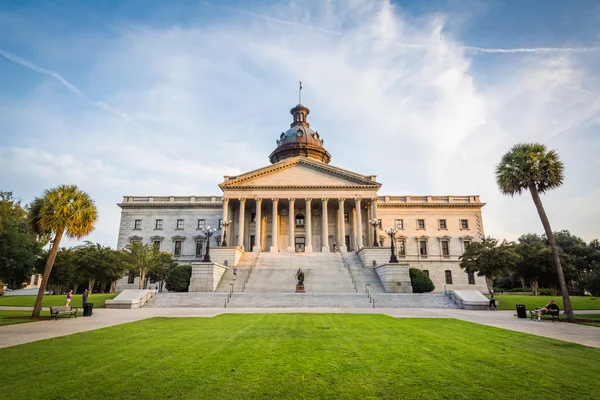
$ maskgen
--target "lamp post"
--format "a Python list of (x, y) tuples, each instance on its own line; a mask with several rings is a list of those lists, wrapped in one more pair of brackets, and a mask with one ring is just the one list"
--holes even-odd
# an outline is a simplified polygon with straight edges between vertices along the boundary
[(373, 247), (379, 247), (377, 240), (377, 226), (379, 225), (379, 221), (377, 219), (374, 219), (369, 221), (369, 222), (373, 227), (374, 234), (374, 238)]
[(222, 221), (223, 239), (222, 243), (222, 247), (226, 247), (227, 245), (226, 237), (227, 231), (228, 226), (231, 224), (231, 220), (224, 220), (226, 221)]
[(391, 255), (389, 263), (398, 263), (398, 260), (395, 253), (395, 244), (394, 244), (397, 231), (397, 229), (393, 227), (390, 227), (386, 232), (386, 234), (390, 237), (391, 243)]
[(203, 262), (211, 262), (210, 255), (209, 256), (210, 240), (211, 236), (218, 230), (209, 226), (206, 228), (202, 229), (203, 234), (204, 233), (207, 243), (206, 251), (205, 255), (203, 259)]

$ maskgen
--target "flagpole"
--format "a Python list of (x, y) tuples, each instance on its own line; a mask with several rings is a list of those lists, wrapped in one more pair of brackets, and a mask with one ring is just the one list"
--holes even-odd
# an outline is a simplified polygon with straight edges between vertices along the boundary
[(301, 104), (301, 96), (302, 84), (300, 80), (299, 83), (299, 103), (297, 104)]

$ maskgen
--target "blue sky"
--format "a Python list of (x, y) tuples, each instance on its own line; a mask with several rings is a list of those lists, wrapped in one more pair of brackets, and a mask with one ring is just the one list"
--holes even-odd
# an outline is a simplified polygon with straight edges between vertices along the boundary
[(600, 4), (596, 1), (424, 1), (398, 2), (355, 0), (347, 1), (141, 1), (0, 1), (0, 169), (0, 190), (11, 190), (26, 203), (50, 186), (74, 182), (96, 199), (100, 214), (96, 230), (88, 239), (115, 246), (121, 210), (116, 205), (124, 195), (218, 195), (222, 177), (265, 166), (279, 134), (290, 125), (289, 109), (297, 103), (297, 81), (303, 80), (303, 103), (312, 110), (308, 120), (324, 139), (334, 165), (377, 177), (383, 184), (380, 194), (480, 194), (487, 204), (483, 211), (486, 234), (515, 240), (523, 232), (543, 232), (529, 195), (513, 198), (501, 196), (495, 186), (494, 167), (506, 150), (521, 141), (539, 141), (558, 151), (566, 165), (565, 185), (543, 197), (554, 230), (568, 229), (587, 240), (599, 237), (600, 207), (600, 69)]

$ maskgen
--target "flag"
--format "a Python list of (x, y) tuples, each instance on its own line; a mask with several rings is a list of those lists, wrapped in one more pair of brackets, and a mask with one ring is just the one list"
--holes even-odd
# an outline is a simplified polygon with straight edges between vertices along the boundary
[(302, 83), (303, 82), (299, 81), (299, 89), (302, 89)]

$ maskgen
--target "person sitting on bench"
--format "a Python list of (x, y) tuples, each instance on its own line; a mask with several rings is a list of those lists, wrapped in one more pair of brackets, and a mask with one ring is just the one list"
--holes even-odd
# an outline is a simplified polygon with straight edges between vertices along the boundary
[(543, 315), (547, 313), (554, 315), (558, 315), (559, 313), (559, 308), (557, 304), (556, 305), (555, 300), (552, 299), (545, 307), (538, 310), (537, 317), (538, 315), (537, 321), (541, 321), (541, 315)]

